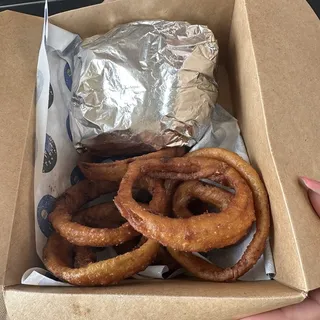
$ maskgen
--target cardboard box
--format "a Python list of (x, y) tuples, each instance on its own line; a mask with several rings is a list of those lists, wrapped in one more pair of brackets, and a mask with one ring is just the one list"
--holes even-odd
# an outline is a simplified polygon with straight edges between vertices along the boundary
[(0, 233), (0, 278), (3, 294), (0, 304), (0, 316), (12, 319), (54, 319), (58, 318), (79, 319), (164, 319), (169, 316), (171, 320), (194, 319), (235, 319), (300, 302), (306, 297), (308, 291), (320, 286), (319, 250), (320, 244), (320, 222), (310, 206), (306, 195), (296, 181), (299, 174), (320, 179), (320, 121), (319, 95), (320, 89), (320, 58), (319, 21), (304, 0), (268, 0), (200, 0), (196, 1), (182, 0), (121, 0), (55, 15), (51, 19), (52, 23), (85, 37), (104, 32), (118, 24), (135, 20), (159, 18), (181, 20), (208, 25), (218, 38), (220, 46), (220, 103), (225, 106), (232, 105), (238, 118), (250, 157), (255, 167), (260, 171), (269, 192), (273, 219), (273, 250), (277, 274), (274, 281), (257, 282), (215, 283), (191, 280), (149, 281), (127, 280), (122, 285), (103, 288), (30, 287), (19, 284), (23, 271), (40, 264), (35, 252), (33, 194), (34, 127), (35, 121), (34, 94), (37, 60), (42, 28), (42, 19), (11, 12), (0, 13), (0, 46), (1, 50), (0, 71), (0, 135), (1, 143), (0, 192), (1, 196), (0, 211), (1, 216)]

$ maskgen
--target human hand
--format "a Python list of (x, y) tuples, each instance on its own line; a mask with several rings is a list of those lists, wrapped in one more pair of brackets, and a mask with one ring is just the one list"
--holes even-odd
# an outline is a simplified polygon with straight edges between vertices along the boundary
[[(320, 287), (319, 289), (309, 292), (308, 296), (309, 297), (302, 302), (298, 304), (282, 308), (269, 312), (249, 317), (241, 320), (320, 320)], [(304, 186), (307, 190), (310, 201), (316, 213), (320, 216), (320, 182), (305, 177), (301, 177), (300, 180)]]
[(301, 182), (307, 190), (309, 198), (310, 201), (315, 211), (319, 216), (320, 218), (320, 182), (315, 180), (304, 177), (300, 177), (300, 180)]

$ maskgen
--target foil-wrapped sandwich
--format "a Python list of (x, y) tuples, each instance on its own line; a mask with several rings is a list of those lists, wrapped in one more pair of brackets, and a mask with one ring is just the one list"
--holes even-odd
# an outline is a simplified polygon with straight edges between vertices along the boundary
[(70, 107), (71, 130), (76, 149), (88, 149), (95, 153), (106, 156), (135, 154), (157, 150), (164, 147), (183, 146), (192, 146), (199, 141), (210, 126), (210, 115), (216, 101), (218, 92), (214, 74), (218, 56), (218, 44), (211, 30), (201, 25), (192, 25), (186, 22), (158, 21), (141, 21), (120, 25), (106, 34), (85, 39), (75, 50), (72, 98)]

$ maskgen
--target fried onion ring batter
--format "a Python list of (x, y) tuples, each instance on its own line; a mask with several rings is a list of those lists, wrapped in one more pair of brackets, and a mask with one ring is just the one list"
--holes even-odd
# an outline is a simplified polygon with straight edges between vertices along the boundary
[[(173, 257), (190, 272), (202, 279), (219, 282), (226, 281), (233, 281), (242, 276), (254, 266), (262, 254), (268, 237), (270, 225), (270, 217), (268, 197), (265, 187), (256, 171), (245, 161), (237, 155), (229, 151), (222, 149), (208, 149), (199, 150), (188, 154), (187, 157), (205, 156), (223, 161), (235, 168), (248, 183), (253, 193), (256, 218), (256, 231), (254, 237), (241, 258), (234, 266), (223, 269), (216, 266), (192, 254), (178, 251), (168, 248), (168, 250)], [(177, 208), (179, 198), (176, 198), (176, 209), (174, 210), (177, 215), (188, 216), (189, 213), (184, 210), (178, 211), (183, 208)], [(216, 203), (217, 206), (221, 206), (221, 203)]]
[[(154, 240), (148, 239), (142, 243), (140, 247), (132, 251), (108, 260), (93, 262), (94, 259), (86, 249), (76, 249), (76, 254), (77, 260), (74, 264), (80, 268), (73, 268), (72, 254), (73, 248), (72, 244), (62, 237), (57, 233), (53, 233), (48, 239), (47, 243), (44, 248), (43, 259), (46, 268), (57, 277), (75, 285), (84, 286), (97, 286), (114, 284), (139, 272), (144, 270), (155, 258), (160, 248), (160, 244)], [(62, 197), (58, 206), (64, 207), (66, 203), (70, 203), (69, 206), (73, 211), (82, 204), (96, 197), (97, 193), (107, 190), (111, 192), (111, 186), (99, 183), (89, 182), (85, 180), (76, 190), (80, 190), (84, 191), (91, 187), (84, 195), (85, 200), (78, 200), (78, 193), (68, 193), (68, 190)], [(163, 212), (167, 207), (166, 191), (163, 182), (151, 179), (148, 179), (150, 186), (149, 190), (153, 197), (149, 205), (151, 211), (158, 207)]]
[(71, 243), (80, 246), (85, 246), (102, 247), (120, 244), (131, 239), (139, 234), (132, 228), (128, 222), (124, 223), (119, 228), (92, 228), (72, 221), (72, 215), (85, 204), (103, 194), (117, 191), (118, 187), (118, 183), (104, 181), (96, 182), (84, 180), (71, 187), (58, 199), (55, 210), (49, 215), (49, 219), (56, 231)]
[[(114, 200), (120, 212), (134, 228), (145, 236), (158, 241), (162, 244), (181, 251), (202, 252), (207, 251), (213, 248), (221, 248), (235, 243), (241, 239), (247, 232), (254, 220), (254, 214), (250, 211), (245, 217), (248, 204), (252, 198), (251, 191), (247, 184), (235, 170), (223, 162), (206, 158), (194, 157), (188, 158), (153, 159), (142, 161), (137, 161), (130, 164), (126, 174), (122, 180), (118, 193)], [(186, 219), (179, 219), (160, 216), (153, 213), (161, 213), (161, 211), (151, 211), (140, 206), (132, 197), (132, 188), (136, 180), (147, 174), (153, 177), (186, 180), (202, 179), (210, 177), (211, 180), (220, 180), (222, 176), (236, 192), (228, 207), (219, 214), (215, 215), (205, 213), (199, 216), (193, 216)]]
[[(94, 227), (114, 228), (118, 226), (125, 221), (125, 220), (117, 209), (113, 202), (111, 203), (105, 203), (86, 209), (80, 211), (76, 216), (77, 222)], [(75, 254), (74, 261), (74, 267), (80, 267), (85, 266), (92, 262), (96, 262), (96, 256), (91, 247), (82, 247), (76, 246), (74, 249)], [(152, 265), (167, 265), (170, 270), (175, 270), (179, 268), (178, 262), (169, 254), (165, 248), (161, 246), (155, 259)], [(126, 253), (134, 249), (141, 240), (138, 236), (115, 247), (114, 249), (118, 255)], [(144, 207), (148, 206), (145, 204), (140, 204)]]
[(155, 257), (159, 249), (159, 245), (156, 241), (148, 240), (140, 247), (132, 251), (114, 258), (88, 264), (78, 268), (72, 268), (72, 245), (66, 240), (56, 233), (53, 233), (48, 239), (48, 241), (44, 249), (43, 260), (46, 267), (51, 272), (57, 277), (70, 283), (70, 284), (82, 286), (100, 286), (104, 285), (115, 284), (124, 279), (144, 270), (152, 261)]
[[(56, 231), (70, 242), (78, 246), (84, 246), (101, 247), (118, 245), (131, 239), (140, 234), (127, 222), (116, 228), (94, 228), (83, 225), (73, 221), (72, 220), (73, 215), (86, 203), (106, 193), (116, 192), (118, 189), (118, 183), (105, 181), (94, 181), (84, 180), (71, 187), (58, 199), (55, 210), (49, 215), (49, 219)], [(145, 177), (138, 182), (150, 191), (149, 192), (154, 196), (150, 203), (161, 212), (166, 212), (167, 195), (164, 190), (163, 183), (159, 180), (155, 180), (149, 177)]]

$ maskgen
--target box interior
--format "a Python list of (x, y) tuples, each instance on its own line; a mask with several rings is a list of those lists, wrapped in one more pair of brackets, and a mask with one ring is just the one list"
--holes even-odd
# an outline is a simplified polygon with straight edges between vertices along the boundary
[[(220, 65), (218, 75), (220, 90), (219, 103), (228, 109), (232, 108), (238, 119), (252, 163), (262, 175), (269, 193), (273, 219), (272, 244), (277, 274), (276, 281), (254, 282), (242, 282), (230, 284), (222, 284), (188, 280), (152, 281), (136, 281), (126, 280), (122, 286), (106, 288), (50, 288), (30, 287), (19, 285), (23, 271), (40, 264), (35, 252), (34, 234), (33, 185), (33, 147), (35, 118), (34, 97), (37, 57), (43, 20), (10, 12), (1, 13), (0, 25), (7, 25), (9, 39), (0, 36), (0, 46), (15, 62), (18, 74), (13, 78), (10, 67), (0, 69), (1, 75), (10, 84), (15, 84), (19, 76), (20, 95), (12, 95), (4, 85), (0, 83), (0, 94), (3, 98), (0, 121), (7, 129), (0, 132), (4, 145), (1, 150), (2, 160), (7, 166), (0, 171), (0, 178), (9, 183), (1, 190), (4, 200), (0, 207), (7, 217), (3, 220), (0, 245), (6, 259), (0, 265), (5, 294), (7, 308), (14, 315), (16, 299), (25, 301), (22, 308), (27, 308), (29, 303), (38, 304), (41, 299), (49, 299), (53, 295), (57, 298), (49, 307), (60, 309), (59, 299), (68, 299), (72, 314), (86, 312), (96, 317), (90, 306), (105, 300), (106, 293), (110, 299), (107, 305), (113, 306), (114, 314), (122, 314), (121, 303), (114, 298), (125, 295), (125, 300), (150, 313), (150, 308), (144, 299), (148, 295), (152, 295), (154, 310), (160, 309), (159, 314), (164, 314), (161, 304), (166, 299), (172, 310), (180, 306), (171, 302), (173, 297), (198, 303), (199, 312), (206, 318), (205, 310), (216, 307), (228, 320), (240, 302), (246, 315), (302, 301), (305, 296), (301, 290), (307, 291), (320, 281), (314, 268), (309, 265), (310, 257), (315, 251), (315, 245), (297, 236), (302, 234), (294, 205), (298, 203), (291, 194), (288, 207), (288, 193), (295, 192), (306, 215), (307, 222), (317, 223), (305, 195), (296, 187), (288, 186), (285, 191), (283, 185), (285, 178), (293, 184), (293, 176), (288, 173), (277, 149), (276, 138), (270, 139), (274, 130), (271, 111), (278, 112), (279, 104), (270, 105), (266, 99), (271, 89), (270, 75), (263, 65), (263, 57), (269, 53), (265, 47), (259, 48), (257, 38), (266, 37), (265, 30), (269, 27), (262, 18), (258, 22), (255, 16), (258, 10), (266, 10), (268, 18), (273, 21), (267, 4), (259, 1), (260, 7), (251, 0), (228, 0), (223, 2), (216, 0), (201, 0), (193, 3), (187, 0), (171, 1), (150, 1), (127, 0), (125, 4), (121, 0), (64, 13), (51, 17), (51, 22), (83, 37), (105, 32), (119, 23), (145, 19), (187, 20), (192, 23), (207, 24), (218, 38), (220, 49)], [(87, 309), (78, 304), (86, 293)], [(310, 250), (301, 257), (303, 245), (309, 245)], [(276, 0), (272, 0), (272, 12), (278, 8)], [(305, 9), (298, 0), (297, 9)], [(281, 128), (282, 122), (277, 119), (277, 125)], [(312, 283), (310, 274), (317, 278)], [(8, 124), (12, 123), (12, 129), (8, 131)], [(132, 315), (132, 319), (138, 319), (138, 315)], [(28, 55), (23, 54), (23, 50), (28, 50)], [(278, 172), (282, 169), (287, 176)], [(223, 298), (223, 305), (217, 303)], [(284, 108), (288, 103), (283, 100)]]

